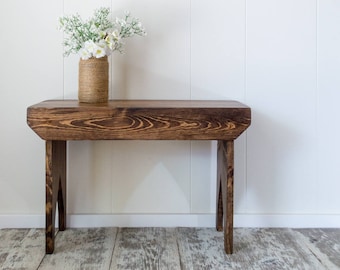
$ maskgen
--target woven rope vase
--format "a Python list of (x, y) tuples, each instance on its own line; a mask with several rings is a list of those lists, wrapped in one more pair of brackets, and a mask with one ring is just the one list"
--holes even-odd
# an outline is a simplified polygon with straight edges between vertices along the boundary
[(100, 58), (92, 58), (85, 60), (80, 59), (79, 65), (78, 90), (78, 98), (79, 102), (86, 103), (104, 103), (108, 101), (108, 94), (109, 72), (109, 66), (107, 56)]

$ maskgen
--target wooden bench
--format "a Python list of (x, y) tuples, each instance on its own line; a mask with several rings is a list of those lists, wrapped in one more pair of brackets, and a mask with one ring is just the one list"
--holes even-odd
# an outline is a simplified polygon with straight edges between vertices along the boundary
[(58, 201), (59, 222), (59, 231), (65, 230), (66, 224), (66, 161), (67, 141), (76, 140), (218, 140), (217, 167), (217, 201), (216, 228), (220, 231), (224, 230), (224, 242), (225, 252), (230, 255), (233, 251), (233, 207), (234, 141), (251, 123), (251, 112), (250, 108), (236, 101), (202, 101), (148, 100), (113, 100), (103, 104), (90, 104), (80, 103), (76, 100), (50, 100), (28, 107), (27, 112), (27, 123), (46, 143), (46, 253), (53, 253), (54, 249), (56, 205)]

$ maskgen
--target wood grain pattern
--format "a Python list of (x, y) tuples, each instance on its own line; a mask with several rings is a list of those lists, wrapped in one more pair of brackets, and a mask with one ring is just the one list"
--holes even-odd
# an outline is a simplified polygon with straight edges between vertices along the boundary
[(59, 222), (58, 222), (60, 231), (65, 230), (66, 220), (66, 210), (65, 212), (66, 204), (66, 141), (46, 141), (46, 253), (49, 254), (53, 253), (54, 249), (55, 227), (56, 205), (58, 201)]
[(250, 124), (250, 108), (236, 101), (145, 101), (141, 100), (123, 101), (111, 101), (107, 104), (82, 104), (72, 100), (65, 101), (46, 101), (32, 106), (27, 109), (27, 123), (43, 140), (110, 140), (115, 139), (134, 140), (138, 139), (143, 140), (216, 140), (221, 139), (225, 140), (236, 139)]
[(234, 207), (233, 203), (234, 183), (234, 141), (218, 141), (217, 160), (217, 203), (216, 224), (216, 228), (219, 232), (224, 228), (224, 249), (227, 254), (233, 254), (233, 217)]

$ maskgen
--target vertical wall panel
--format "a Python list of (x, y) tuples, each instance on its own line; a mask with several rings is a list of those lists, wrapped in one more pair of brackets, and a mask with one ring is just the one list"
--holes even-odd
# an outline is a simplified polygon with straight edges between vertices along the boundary
[(202, 0), (196, 0), (191, 2), (191, 95), (192, 99), (233, 99), (244, 100), (244, 77), (245, 67), (244, 63), (245, 55), (245, 1), (232, 1), (214, 0), (209, 2)]
[(73, 141), (68, 143), (68, 190), (67, 194), (68, 212), (70, 214), (77, 214), (102, 213), (106, 214), (111, 213), (111, 147), (111, 142), (107, 141)]
[(168, 142), (164, 141), (114, 141), (112, 149), (112, 208), (114, 213), (189, 213), (190, 209), (190, 157), (188, 153), (190, 149), (188, 143), (184, 141), (172, 141)]
[(119, 17), (123, 15), (126, 10), (130, 11), (132, 15), (138, 17), (144, 25), (148, 34), (146, 38), (135, 37), (126, 41), (126, 51), (125, 55), (115, 54), (112, 57), (112, 97), (116, 98), (139, 99), (190, 99), (190, 93), (189, 75), (190, 67), (190, 0), (157, 1), (151, 0), (136, 1), (134, 0), (113, 0), (112, 11), (113, 15)]
[[(145, 27), (148, 34), (145, 38), (136, 37), (126, 41), (126, 51), (125, 55), (113, 54), (112, 59), (112, 98), (141, 99), (190, 99), (190, 42), (190, 0), (160, 1), (147, 0), (139, 1), (113, 0), (113, 16), (121, 16), (125, 10), (129, 10), (133, 16), (139, 17)], [(190, 213), (190, 142), (157, 141), (153, 142), (137, 142), (115, 141), (112, 145), (112, 206), (113, 212), (136, 213)]]
[(329, 0), (319, 0), (318, 21), (318, 95), (319, 99), (317, 111), (318, 115), (317, 127), (318, 135), (318, 159), (319, 163), (318, 170), (318, 192), (316, 198), (318, 205), (317, 211), (321, 213), (328, 213), (332, 214), (339, 213), (340, 198), (339, 194), (340, 186), (340, 161), (339, 157), (340, 147), (339, 109), (340, 83), (340, 27), (340, 18), (339, 14), (340, 8), (340, 2)]
[[(235, 99), (240, 101), (244, 101), (245, 93), (245, 1), (232, 1), (214, 0), (208, 2), (203, 0), (191, 1), (191, 99)], [(191, 165), (192, 171), (192, 211), (202, 213), (215, 212), (216, 180), (216, 144), (209, 142), (192, 142), (192, 161)], [(246, 188), (245, 173), (245, 136), (241, 136), (236, 142), (235, 147), (235, 158), (236, 162), (235, 175), (235, 212), (243, 212), (245, 208), (245, 192)]]
[(247, 101), (253, 109), (253, 117), (252, 126), (248, 133), (247, 153), (248, 167), (247, 179), (248, 183), (248, 211), (254, 213), (310, 213), (314, 211), (315, 207), (316, 177), (316, 115), (315, 111), (316, 97), (316, 1), (292, 1), (248, 0), (247, 5)]
[(26, 1), (15, 1), (2, 1), (0, 5), (0, 28), (1, 38), (0, 49), (1, 53), (0, 72), (0, 97), (1, 101), (0, 112), (1, 126), (0, 140), (0, 214), (10, 214), (19, 213), (36, 214), (44, 211), (44, 142), (35, 135), (33, 131), (28, 128), (26, 121), (26, 107), (45, 99), (56, 97), (62, 97), (62, 60), (60, 40), (61, 35), (56, 28), (56, 18), (62, 11), (62, 1), (44, 1), (40, 0)]
[(204, 141), (193, 141), (191, 144), (191, 161), (190, 165), (191, 169), (191, 213), (214, 213), (216, 210), (216, 170), (217, 166), (216, 161), (217, 154), (216, 151), (217, 149), (216, 142)]

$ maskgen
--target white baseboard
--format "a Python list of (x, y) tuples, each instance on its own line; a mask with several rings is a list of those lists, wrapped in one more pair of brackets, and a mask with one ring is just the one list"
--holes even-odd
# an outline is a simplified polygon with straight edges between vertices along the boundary
[[(85, 215), (67, 215), (67, 227), (77, 228), (80, 227), (215, 227), (215, 214), (180, 214), (176, 215), (172, 214), (129, 214)], [(234, 227), (278, 227), (301, 228), (340, 228), (340, 214), (334, 215), (267, 215), (245, 214), (236, 214), (234, 217)], [(0, 228), (45, 228), (45, 215), (0, 215)]]

